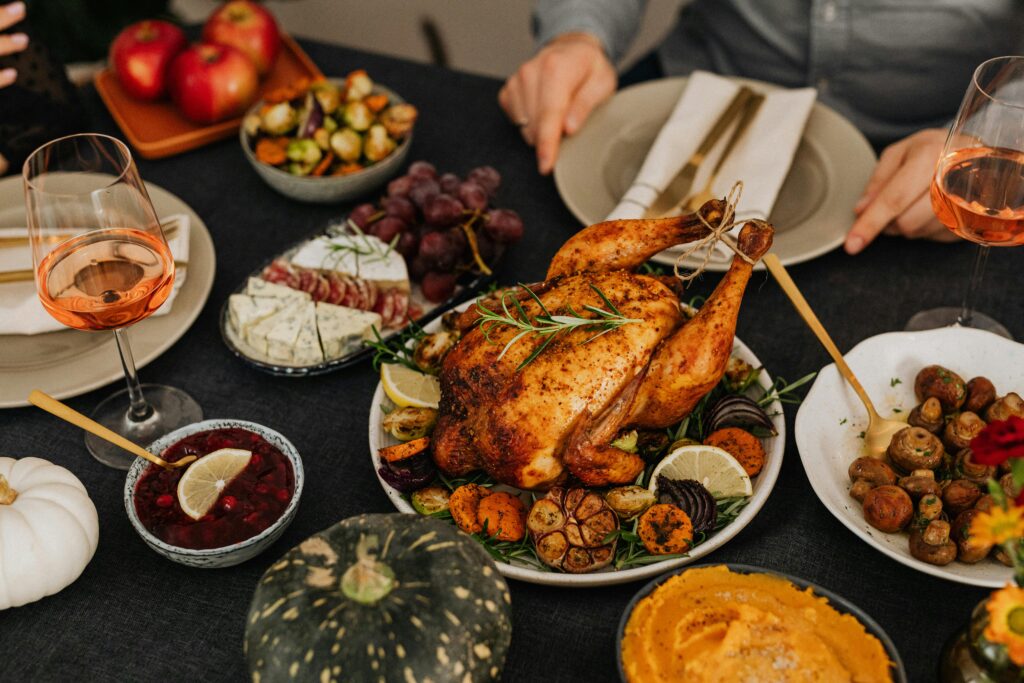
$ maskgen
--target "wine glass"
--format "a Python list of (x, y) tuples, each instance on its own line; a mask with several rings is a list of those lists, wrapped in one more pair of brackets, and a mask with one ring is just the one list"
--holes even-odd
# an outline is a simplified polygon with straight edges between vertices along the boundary
[(991, 59), (977, 67), (955, 120), (950, 130), (933, 178), (930, 193), (933, 210), (940, 222), (961, 237), (979, 244), (972, 272), (961, 308), (938, 308), (921, 312), (910, 318), (906, 330), (919, 330), (954, 325), (974, 327), (1012, 338), (1007, 329), (992, 317), (975, 311), (973, 307), (990, 247), (1024, 245), (1024, 57), (1008, 56)]
[[(32, 248), (37, 294), (46, 311), (65, 326), (88, 331), (113, 330), (128, 386), (101, 402), (91, 416), (97, 421), (143, 446), (176, 428), (202, 419), (202, 408), (185, 392), (168, 386), (140, 385), (128, 339), (127, 327), (149, 316), (163, 304), (173, 289), (175, 264), (151, 202), (126, 144), (112, 137), (98, 134), (78, 134), (54, 140), (34, 151), (23, 166), (29, 236)], [(104, 465), (127, 470), (135, 457), (93, 435), (85, 435), (86, 447)]]

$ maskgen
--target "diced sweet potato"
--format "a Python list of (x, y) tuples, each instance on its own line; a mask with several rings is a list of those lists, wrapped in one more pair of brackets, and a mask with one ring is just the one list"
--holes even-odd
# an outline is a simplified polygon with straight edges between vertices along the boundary
[(479, 503), (477, 511), (477, 520), (487, 535), (501, 541), (519, 541), (524, 537), (526, 530), (525, 522), (526, 514), (525, 506), (519, 498), (507, 492), (494, 492), (482, 499)]
[(379, 449), (378, 453), (382, 460), (390, 463), (394, 463), (412, 457), (421, 453), (429, 447), (430, 437), (423, 437), (421, 438), (387, 447)]
[(690, 549), (693, 539), (693, 530), (691, 520), (684, 510), (674, 505), (661, 503), (652, 506), (639, 518), (638, 532), (644, 546), (651, 554), (658, 555), (685, 553)]
[(465, 484), (455, 489), (449, 499), (449, 510), (457, 526), (466, 533), (479, 533), (482, 529), (482, 525), (477, 517), (481, 501), (491, 495), (491, 491), (485, 487), (475, 484)]
[(766, 456), (763, 446), (759, 438), (749, 432), (737, 427), (726, 427), (713, 432), (705, 438), (705, 445), (715, 446), (724, 450), (729, 453), (742, 465), (748, 476), (756, 476), (763, 468)]

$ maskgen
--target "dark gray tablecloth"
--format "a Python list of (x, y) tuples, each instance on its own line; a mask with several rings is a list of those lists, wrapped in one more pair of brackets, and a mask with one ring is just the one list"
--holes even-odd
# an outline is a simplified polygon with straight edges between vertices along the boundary
[[(122, 507), (123, 473), (102, 466), (87, 454), (79, 431), (34, 408), (0, 411), (0, 453), (9, 456), (43, 456), (67, 467), (82, 479), (99, 511), (101, 532), (98, 552), (79, 580), (56, 596), (0, 614), (0, 680), (180, 681), (241, 681), (247, 675), (241, 647), (245, 615), (256, 580), (271, 562), (306, 536), (355, 513), (392, 511), (368, 463), (367, 416), (377, 377), (368, 364), (325, 376), (297, 380), (270, 377), (250, 368), (227, 352), (218, 332), (218, 313), (225, 298), (251, 270), (277, 251), (342, 214), (347, 207), (319, 207), (292, 202), (269, 189), (248, 166), (234, 138), (175, 158), (139, 163), (143, 177), (170, 190), (190, 204), (208, 225), (217, 247), (218, 265), (214, 289), (198, 321), (173, 348), (142, 370), (143, 381), (180, 385), (200, 401), (208, 417), (237, 417), (263, 423), (286, 434), (300, 450), (309, 475), (299, 513), (281, 541), (261, 556), (237, 568), (205, 571), (175, 565), (149, 550), (132, 530)], [(791, 437), (779, 481), (765, 507), (750, 525), (708, 560), (748, 563), (795, 574), (833, 590), (863, 608), (889, 632), (901, 652), (912, 681), (932, 680), (942, 642), (962, 625), (985, 592), (915, 572), (873, 550), (844, 528), (812, 493)], [(579, 227), (561, 201), (551, 179), (537, 176), (532, 154), (496, 107), (497, 81), (323, 45), (307, 44), (309, 53), (326, 74), (342, 74), (360, 66), (422, 108), (410, 159), (428, 159), (441, 169), (462, 173), (479, 164), (493, 164), (504, 176), (499, 202), (522, 213), (528, 234), (500, 266), (501, 282), (539, 280), (556, 248)], [(966, 244), (940, 245), (883, 238), (855, 259), (837, 251), (791, 270), (841, 349), (847, 349), (868, 336), (900, 329), (909, 316), (923, 308), (957, 303), (969, 272), (974, 248)], [(615, 629), (624, 606), (641, 584), (584, 590), (557, 589), (512, 582), (514, 636), (503, 676), (509, 681), (610, 681), (615, 679)], [(792, 379), (825, 366), (829, 359), (771, 279), (757, 273), (747, 293), (737, 332), (773, 374)], [(1018, 293), (1021, 253), (993, 250), (979, 307), (996, 313), (1017, 337), (1024, 336), (1024, 300)], [(116, 128), (92, 92), (86, 97), (98, 130), (116, 133)], [(69, 401), (86, 414), (116, 385)], [(693, 289), (706, 294), (718, 279), (710, 274)], [(795, 410), (788, 409), (787, 424), (791, 435)]]

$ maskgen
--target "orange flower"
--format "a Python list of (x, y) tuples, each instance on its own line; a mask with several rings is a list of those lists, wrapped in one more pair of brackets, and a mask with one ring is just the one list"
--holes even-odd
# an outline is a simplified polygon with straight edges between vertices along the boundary
[(1013, 539), (1024, 537), (1024, 507), (1013, 506), (1007, 509), (994, 505), (989, 512), (982, 512), (975, 517), (971, 524), (969, 531), (970, 538), (979, 545), (998, 545)]
[(1007, 586), (993, 593), (986, 605), (989, 616), (989, 623), (984, 632), (984, 637), (993, 643), (1005, 645), (1011, 661), (1018, 666), (1024, 666), (1024, 589), (1011, 585)]

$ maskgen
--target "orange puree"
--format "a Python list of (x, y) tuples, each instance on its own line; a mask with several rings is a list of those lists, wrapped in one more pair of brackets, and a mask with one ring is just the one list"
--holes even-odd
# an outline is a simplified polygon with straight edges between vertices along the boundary
[(868, 683), (891, 681), (888, 658), (880, 640), (867, 633), (857, 618), (837, 612), (825, 599), (814, 595), (811, 589), (801, 590), (786, 580), (771, 575), (733, 573), (725, 566), (692, 569), (669, 579), (636, 605), (627, 624), (622, 645), (623, 664), (629, 683), (663, 683), (682, 681), (689, 683), (782, 682), (845, 682)]

